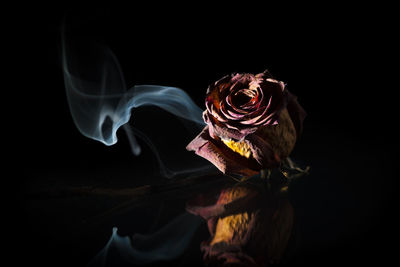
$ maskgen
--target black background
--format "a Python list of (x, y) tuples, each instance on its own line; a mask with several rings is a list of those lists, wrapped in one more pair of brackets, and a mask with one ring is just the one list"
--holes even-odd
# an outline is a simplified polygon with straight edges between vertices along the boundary
[[(16, 91), (21, 108), (17, 114), (19, 125), (14, 134), (18, 141), (14, 151), (19, 163), (17, 170), (23, 172), (23, 179), (15, 178), (17, 204), (11, 206), (12, 213), (9, 233), (17, 234), (12, 245), (15, 262), (24, 261), (46, 265), (85, 265), (105, 243), (111, 232), (111, 227), (117, 224), (128, 232), (142, 231), (153, 218), (152, 211), (143, 206), (127, 222), (120, 218), (110, 219), (100, 227), (91, 227), (81, 221), (105, 209), (118, 200), (78, 198), (63, 200), (29, 198), (29, 193), (42, 188), (70, 185), (107, 185), (146, 184), (146, 179), (137, 180), (146, 170), (156, 168), (151, 152), (145, 150), (142, 156), (135, 158), (131, 155), (126, 138), (121, 134), (119, 143), (110, 148), (84, 137), (77, 131), (70, 115), (66, 98), (59, 55), (61, 26), (64, 16), (72, 31), (105, 44), (115, 53), (120, 62), (128, 85), (141, 84), (158, 84), (183, 88), (201, 108), (205, 91), (210, 83), (231, 72), (257, 73), (267, 69), (278, 79), (286, 82), (290, 91), (297, 95), (308, 114), (303, 132), (292, 157), (312, 166), (312, 174), (292, 186), (291, 199), (296, 210), (302, 236), (301, 247), (288, 264), (295, 266), (306, 264), (311, 265), (386, 263), (394, 257), (395, 248), (390, 243), (397, 233), (393, 214), (397, 211), (394, 204), (396, 185), (392, 166), (396, 164), (393, 151), (395, 136), (391, 88), (384, 85), (386, 64), (379, 60), (385, 57), (385, 47), (380, 45), (387, 40), (386, 28), (376, 15), (381, 11), (363, 8), (305, 7), (291, 10), (270, 8), (259, 6), (153, 6), (101, 6), (86, 8), (80, 6), (36, 7), (25, 14), (19, 13), (12, 20), (22, 24), (22, 30), (16, 31), (18, 43), (17, 72)], [(165, 217), (178, 213), (181, 206), (166, 208)], [(168, 125), (156, 119), (150, 119), (157, 130)], [(184, 136), (181, 144), (187, 143), (193, 136)]]

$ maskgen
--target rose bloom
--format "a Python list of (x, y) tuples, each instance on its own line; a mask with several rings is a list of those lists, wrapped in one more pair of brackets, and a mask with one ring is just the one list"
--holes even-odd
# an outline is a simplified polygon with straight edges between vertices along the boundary
[(290, 154), (302, 129), (302, 124), (306, 114), (294, 95), (289, 92), (283, 82), (275, 80), (268, 71), (256, 75), (250, 74), (232, 74), (224, 77), (208, 87), (205, 101), (206, 109), (203, 114), (203, 118), (207, 125), (197, 137), (188, 144), (187, 149), (208, 160), (224, 173), (245, 176), (251, 176), (257, 174), (260, 170), (279, 166), (280, 162)]

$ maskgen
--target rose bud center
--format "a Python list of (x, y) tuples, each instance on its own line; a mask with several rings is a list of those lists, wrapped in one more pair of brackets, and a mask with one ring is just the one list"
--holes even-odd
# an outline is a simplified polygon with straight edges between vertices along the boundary
[(251, 89), (249, 89), (245, 88), (247, 89), (242, 89), (232, 95), (232, 104), (237, 107), (241, 107), (246, 105), (247, 104), (254, 104), (257, 100), (257, 95), (258, 97), (257, 90)]

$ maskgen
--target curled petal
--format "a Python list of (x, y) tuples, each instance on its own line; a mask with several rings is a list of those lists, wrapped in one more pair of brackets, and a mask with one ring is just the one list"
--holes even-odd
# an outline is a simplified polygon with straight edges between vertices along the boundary
[(225, 153), (224, 148), (222, 142), (219, 146), (216, 142), (209, 134), (208, 125), (203, 130), (203, 131), (185, 148), (190, 151), (194, 151), (198, 155), (208, 160), (216, 166), (221, 172), (225, 173), (241, 175), (248, 176), (252, 176), (258, 173), (258, 171), (251, 169), (245, 165), (243, 165), (238, 161), (234, 158), (230, 157)]

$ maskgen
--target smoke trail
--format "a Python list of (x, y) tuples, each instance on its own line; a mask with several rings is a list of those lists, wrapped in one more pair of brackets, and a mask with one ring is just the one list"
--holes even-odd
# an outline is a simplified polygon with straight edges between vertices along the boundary
[[(155, 85), (137, 85), (132, 88), (127, 90), (119, 64), (114, 54), (108, 48), (97, 45), (93, 50), (98, 52), (96, 61), (101, 61), (94, 66), (87, 67), (80, 65), (76, 65), (76, 70), (73, 65), (76, 58), (72, 56), (67, 56), (67, 48), (64, 40), (62, 52), (62, 63), (66, 90), (71, 113), (75, 123), (82, 134), (88, 137), (101, 142), (107, 145), (112, 145), (117, 142), (116, 131), (123, 125), (129, 122), (131, 109), (149, 105), (156, 106), (165, 110), (177, 116), (200, 124), (204, 124), (201, 116), (202, 111), (183, 90), (178, 88)], [(89, 71), (91, 76), (87, 80), (78, 73), (83, 68), (87, 69), (81, 73)], [(72, 69), (79, 74), (73, 75)]]
[[(141, 149), (135, 137), (135, 130), (127, 124), (131, 118), (131, 110), (145, 106), (155, 106), (169, 112), (178, 117), (192, 122), (203, 127), (202, 111), (182, 89), (157, 85), (136, 85), (128, 90), (119, 64), (117, 59), (111, 50), (99, 44), (80, 42), (78, 46), (73, 48), (72, 43), (67, 43), (64, 32), (62, 36), (62, 47), (61, 56), (65, 87), (71, 114), (74, 122), (80, 132), (85, 136), (103, 143), (108, 146), (117, 143), (117, 130), (122, 127), (126, 131), (133, 155), (140, 155)], [(162, 162), (155, 147), (143, 133), (142, 137), (156, 155), (162, 174), (168, 178), (178, 173), (167, 169)]]
[(125, 266), (137, 266), (155, 263), (162, 261), (172, 260), (182, 255), (187, 248), (194, 235), (200, 226), (204, 221), (200, 217), (187, 213), (183, 213), (164, 226), (153, 234), (146, 235), (134, 234), (131, 241), (129, 237), (122, 237), (118, 235), (117, 228), (113, 228), (113, 233), (110, 239), (106, 245), (90, 263), (88, 267)]

